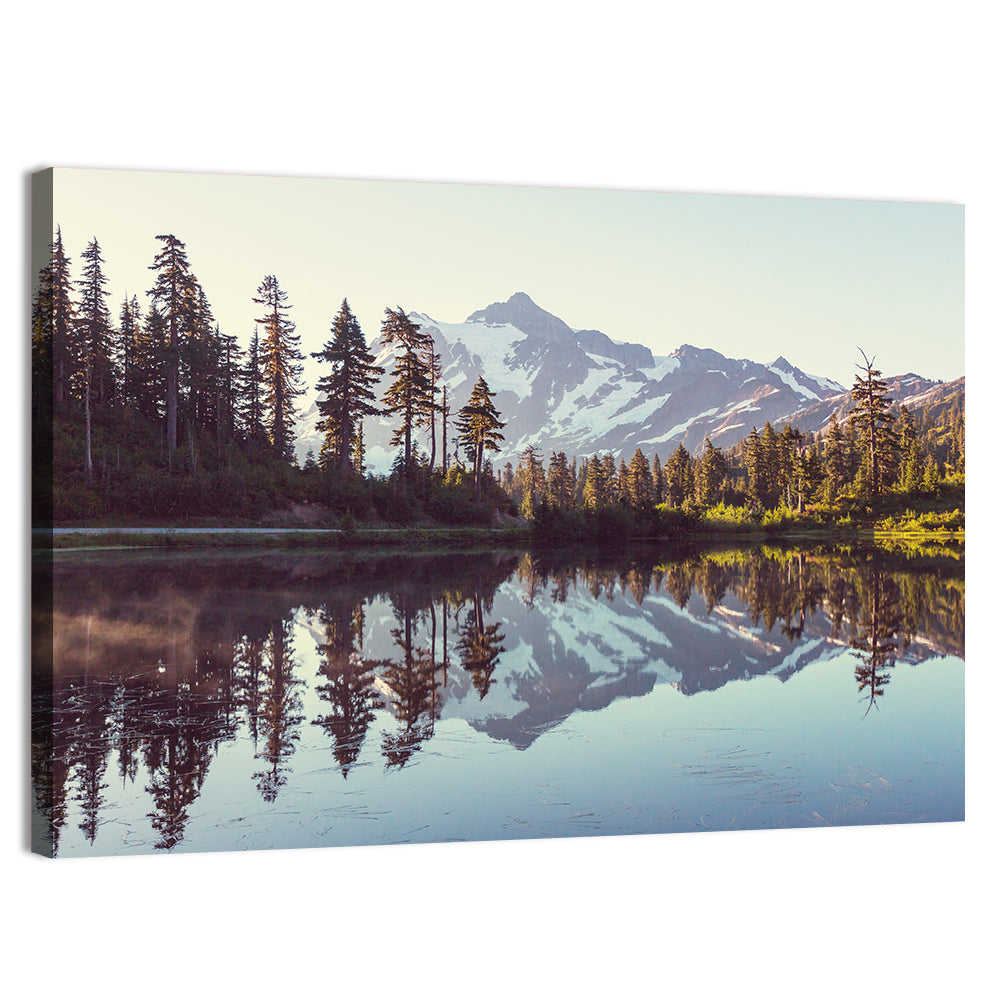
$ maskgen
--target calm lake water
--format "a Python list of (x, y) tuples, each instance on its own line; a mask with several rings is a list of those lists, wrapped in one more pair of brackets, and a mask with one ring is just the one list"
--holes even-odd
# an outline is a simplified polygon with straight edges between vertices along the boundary
[(54, 635), (50, 650), (39, 642), (32, 671), (35, 846), (58, 857), (962, 820), (964, 816), (964, 566), (960, 552), (887, 553), (879, 549), (733, 549), (715, 550), (362, 557), (325, 553), (56, 553), (52, 566), (53, 622), (36, 609), (35, 633)]

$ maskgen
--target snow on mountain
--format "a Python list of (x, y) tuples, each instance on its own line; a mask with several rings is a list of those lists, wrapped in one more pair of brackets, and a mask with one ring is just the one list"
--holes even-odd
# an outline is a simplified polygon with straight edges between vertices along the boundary
[[(743, 359), (730, 359), (713, 350), (685, 344), (666, 357), (655, 357), (646, 346), (617, 341), (598, 330), (576, 330), (537, 305), (527, 294), (520, 292), (473, 313), (462, 323), (448, 323), (415, 311), (409, 316), (435, 338), (452, 416), (466, 403), (477, 378), (482, 375), (496, 395), (494, 402), (506, 423), (502, 451), (493, 457), (495, 469), (516, 458), (528, 444), (537, 446), (546, 460), (553, 450), (579, 456), (610, 452), (627, 460), (637, 447), (665, 458), (680, 444), (697, 453), (706, 436), (718, 447), (731, 445), (770, 419), (773, 425), (814, 407), (829, 411), (828, 401), (843, 397), (846, 390), (834, 381), (802, 372), (781, 356), (769, 365)], [(389, 447), (393, 424), (390, 418), (369, 418), (364, 426), (368, 470), (380, 475), (389, 471), (397, 450)], [(318, 455), (321, 442), (315, 401), (300, 419), (295, 451), (301, 462), (309, 449)], [(391, 352), (375, 343), (371, 348), (387, 371), (377, 391), (382, 394), (390, 382)], [(416, 444), (429, 452), (427, 432), (419, 432)], [(454, 426), (449, 429), (449, 457), (455, 454)]]

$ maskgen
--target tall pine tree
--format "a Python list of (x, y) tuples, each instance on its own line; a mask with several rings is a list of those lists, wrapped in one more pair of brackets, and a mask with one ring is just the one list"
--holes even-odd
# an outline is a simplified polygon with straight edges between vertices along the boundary
[(889, 484), (891, 467), (898, 445), (898, 438), (893, 428), (894, 416), (890, 410), (891, 400), (887, 394), (888, 388), (879, 371), (874, 368), (874, 358), (870, 361), (862, 350), (864, 365), (856, 366), (863, 372), (856, 375), (851, 394), (855, 407), (849, 413), (849, 422), (860, 431), (866, 450), (868, 462), (868, 486), (872, 496), (879, 496)]
[(326, 396), (317, 404), (321, 419), (315, 427), (324, 433), (324, 449), (332, 452), (336, 466), (344, 474), (352, 468), (352, 443), (359, 435), (363, 418), (379, 414), (373, 389), (384, 370), (374, 364), (375, 359), (368, 349), (358, 322), (345, 298), (332, 324), (330, 338), (320, 351), (312, 353), (313, 357), (331, 366), (331, 370), (317, 381), (316, 389)]
[(503, 435), (499, 432), (506, 424), (499, 419), (499, 414), (492, 402), (495, 393), (491, 392), (484, 378), (480, 376), (475, 384), (468, 403), (460, 409), (458, 417), (459, 440), (466, 450), (467, 457), (473, 462), (476, 499), (481, 499), (480, 477), (483, 463), (484, 451), (498, 451)]
[(183, 342), (190, 332), (197, 293), (197, 285), (187, 260), (185, 244), (171, 234), (155, 236), (163, 245), (149, 269), (156, 272), (156, 280), (152, 289), (147, 292), (164, 323), (165, 335), (164, 355), (166, 436), (170, 456), (177, 450), (178, 404), (180, 361)]
[(57, 229), (51, 257), (51, 310), (54, 395), (56, 406), (61, 406), (70, 393), (70, 385), (76, 363), (74, 349), (75, 310), (70, 272), (70, 259), (65, 252), (60, 226)]
[(77, 321), (77, 342), (83, 369), (82, 378), (88, 382), (91, 402), (104, 405), (112, 401), (114, 393), (114, 373), (112, 359), (112, 328), (110, 314), (105, 300), (110, 294), (105, 288), (107, 281), (102, 268), (103, 260), (98, 240), (94, 237), (80, 257), (84, 260), (83, 276), (78, 285), (80, 293)]
[(429, 337), (421, 331), (419, 325), (410, 320), (403, 309), (397, 306), (396, 311), (386, 308), (381, 330), (383, 344), (397, 350), (392, 372), (393, 380), (383, 398), (386, 414), (399, 416), (400, 421), (390, 441), (392, 447), (403, 445), (403, 471), (408, 477), (412, 472), (412, 434), (428, 410), (428, 400), (432, 400), (432, 381), (425, 362)]
[(292, 442), (295, 422), (295, 398), (303, 393), (300, 383), (303, 356), (299, 348), (300, 338), (295, 332), (295, 325), (286, 314), (291, 307), (286, 304), (287, 297), (274, 275), (267, 275), (259, 287), (253, 301), (263, 307), (264, 315), (255, 321), (263, 327), (264, 337), (260, 347), (264, 396), (263, 415), (273, 453), (282, 460), (289, 461), (293, 458)]

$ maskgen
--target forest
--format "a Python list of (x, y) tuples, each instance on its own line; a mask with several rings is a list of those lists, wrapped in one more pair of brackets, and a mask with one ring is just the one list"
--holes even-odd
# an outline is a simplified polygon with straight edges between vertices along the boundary
[[(33, 521), (36, 528), (64, 525), (272, 525), (290, 505), (311, 505), (323, 527), (530, 525), (540, 538), (651, 536), (710, 531), (780, 531), (792, 527), (850, 530), (860, 527), (909, 532), (964, 531), (964, 392), (910, 412), (890, 399), (882, 374), (864, 354), (851, 392), (853, 407), (844, 420), (834, 419), (818, 434), (764, 424), (731, 448), (716, 448), (707, 438), (694, 455), (681, 445), (662, 460), (659, 454), (567, 456), (532, 444), (500, 469), (490, 459), (501, 447), (505, 423), (482, 374), (465, 406), (450, 405), (433, 339), (398, 306), (387, 306), (377, 346), (392, 348), (389, 386), (380, 399), (374, 390), (384, 374), (346, 298), (335, 304), (328, 339), (313, 356), (324, 368), (315, 386), (303, 385), (303, 353), (287, 297), (275, 275), (264, 275), (252, 299), (258, 316), (247, 341), (220, 329), (205, 291), (191, 269), (184, 243), (171, 233), (155, 237), (160, 247), (149, 263), (150, 289), (111, 306), (100, 243), (90, 240), (75, 271), (57, 227), (48, 264), (38, 275), (32, 305), (32, 383)], [(397, 458), (389, 475), (373, 475), (365, 466), (364, 421), (377, 415), (392, 417)], [(322, 448), (299, 465), (293, 451), (298, 399), (309, 391), (317, 394)]]

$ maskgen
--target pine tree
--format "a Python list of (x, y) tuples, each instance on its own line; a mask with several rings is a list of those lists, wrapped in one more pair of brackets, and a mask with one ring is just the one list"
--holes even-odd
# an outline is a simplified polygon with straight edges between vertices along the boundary
[(823, 458), (825, 467), (826, 479), (825, 491), (827, 501), (831, 503), (835, 502), (841, 491), (850, 479), (850, 458), (847, 441), (842, 426), (834, 415), (827, 426), (824, 438)]
[(609, 452), (604, 457), (602, 461), (604, 490), (603, 505), (612, 505), (618, 498), (617, 486), (618, 474), (613, 455)]
[(166, 397), (166, 323), (156, 307), (152, 304), (139, 330), (133, 377), (134, 389), (137, 409), (144, 418), (151, 421), (160, 420), (164, 414), (163, 408)]
[(258, 441), (264, 438), (263, 384), (262, 365), (259, 335), (259, 328), (255, 326), (247, 353), (246, 362), (241, 374), (238, 412), (246, 438), (250, 441)]
[(569, 509), (573, 504), (574, 494), (572, 477), (568, 460), (564, 452), (552, 452), (547, 472), (546, 493), (548, 502), (551, 506), (562, 509)]
[(637, 511), (650, 511), (654, 505), (654, 484), (648, 461), (642, 451), (637, 448), (628, 467), (627, 484), (627, 501), (632, 508)]
[(504, 466), (500, 483), (502, 489), (513, 499), (514, 497), (514, 472), (512, 464), (509, 460)]
[(897, 486), (904, 491), (910, 492), (919, 488), (921, 484), (921, 454), (913, 415), (905, 406), (901, 406), (897, 423), (899, 439), (899, 451), (901, 459), (898, 471)]
[(726, 473), (725, 461), (720, 451), (713, 446), (710, 440), (705, 437), (703, 450), (698, 462), (695, 477), (695, 495), (698, 503), (713, 504), (719, 500), (719, 491)]
[(427, 401), (431, 397), (432, 383), (424, 361), (428, 336), (421, 332), (419, 325), (412, 322), (401, 307), (394, 310), (386, 308), (382, 328), (382, 344), (402, 351), (396, 357), (392, 372), (393, 380), (383, 398), (386, 414), (396, 414), (402, 419), (389, 442), (392, 447), (403, 445), (403, 468), (407, 476), (412, 475), (412, 433), (427, 410)]
[(343, 474), (352, 468), (351, 445), (360, 429), (363, 417), (376, 415), (380, 412), (374, 404), (375, 396), (373, 389), (384, 370), (374, 364), (374, 356), (369, 352), (359, 324), (345, 297), (331, 327), (331, 336), (320, 352), (313, 352), (312, 357), (330, 365), (332, 369), (317, 382), (316, 390), (326, 395), (317, 405), (321, 418), (315, 428), (324, 433), (324, 446), (332, 452), (337, 467)]
[[(51, 419), (54, 396), (53, 343), (53, 272), (51, 263), (40, 269), (37, 279), (32, 304), (31, 340), (33, 435), (38, 436), (40, 441), (51, 436)], [(45, 431), (41, 433), (40, 423), (44, 423)], [(51, 450), (51, 443), (46, 447)]]
[(480, 376), (475, 384), (468, 403), (459, 410), (457, 425), (460, 443), (465, 447), (467, 457), (473, 462), (476, 499), (481, 500), (480, 477), (483, 463), (484, 451), (499, 451), (499, 441), (504, 440), (500, 431), (506, 424), (499, 419), (499, 414), (492, 402), (495, 393), (491, 392), (484, 378)]
[(140, 356), (142, 321), (141, 313), (137, 297), (133, 295), (131, 299), (124, 296), (119, 313), (119, 327), (116, 359), (121, 381), (120, 400), (124, 406), (137, 406), (141, 373), (140, 365), (141, 361)]
[(166, 337), (164, 362), (165, 374), (165, 407), (167, 444), (171, 456), (177, 449), (178, 402), (180, 361), (183, 342), (190, 333), (197, 291), (197, 284), (190, 270), (184, 243), (171, 234), (155, 236), (163, 245), (149, 269), (155, 271), (157, 275), (153, 288), (147, 292), (164, 322)]
[(690, 454), (681, 443), (667, 462), (663, 469), (664, 487), (664, 499), (674, 508), (680, 507), (686, 499), (694, 496), (694, 476)]
[(537, 447), (529, 444), (520, 455), (521, 462), (518, 471), (522, 484), (523, 494), (521, 504), (522, 513), (529, 517), (533, 516), (536, 509), (544, 498), (544, 474)]
[(441, 360), (441, 355), (434, 350), (435, 346), (432, 334), (428, 335), (421, 351), (421, 357), (429, 384), (428, 394), (423, 403), (423, 410), (417, 422), (417, 427), (427, 427), (430, 431), (430, 449), (429, 466), (433, 472), (436, 460), (436, 414), (440, 408), (437, 402), (436, 398), (440, 390), (437, 385), (442, 373)]
[(770, 422), (768, 420), (760, 436), (760, 462), (762, 474), (761, 485), (763, 489), (762, 501), (766, 507), (773, 507), (778, 500), (782, 486), (781, 469), (781, 458), (779, 440)]
[(747, 474), (747, 490), (752, 500), (762, 504), (765, 500), (767, 489), (767, 475), (763, 455), (760, 436), (755, 425), (750, 435), (741, 442), (741, 448), (743, 461)]
[(56, 236), (53, 244), (51, 262), (51, 312), (53, 388), (56, 406), (61, 406), (70, 392), (70, 385), (76, 364), (73, 348), (76, 310), (73, 301), (70, 271), (70, 258), (66, 255), (61, 234), (61, 228), (57, 227)]
[(292, 460), (292, 444), (295, 421), (295, 398), (303, 393), (300, 384), (303, 355), (299, 349), (300, 337), (295, 332), (295, 325), (286, 315), (291, 307), (286, 304), (287, 294), (282, 290), (275, 275), (266, 275), (252, 301), (264, 307), (264, 315), (256, 320), (264, 329), (264, 337), (260, 347), (264, 395), (263, 402), (264, 422), (274, 455), (286, 461)]
[(661, 462), (657, 453), (654, 454), (651, 472), (653, 482), (654, 504), (658, 505), (663, 502), (663, 478)]
[(94, 238), (81, 256), (85, 262), (83, 276), (79, 284), (81, 294), (77, 322), (76, 340), (82, 371), (78, 373), (80, 382), (77, 393), (84, 401), (86, 428), (85, 471), (89, 479), (92, 472), (91, 438), (92, 430), (92, 411), (94, 404), (103, 405), (110, 401), (113, 391), (113, 373), (111, 357), (112, 334), (110, 316), (105, 300), (109, 294), (104, 287), (107, 281), (100, 266), (103, 262), (98, 241)]
[(898, 438), (893, 428), (894, 418), (890, 408), (891, 400), (886, 393), (888, 388), (879, 371), (874, 368), (874, 357), (870, 362), (865, 353), (861, 351), (865, 364), (856, 366), (865, 374), (857, 374), (850, 396), (856, 405), (848, 414), (851, 425), (860, 429), (866, 448), (870, 478), (870, 490), (873, 496), (880, 496), (890, 481), (890, 469), (898, 444)]
[(234, 335), (222, 334), (216, 326), (216, 337), (218, 357), (216, 379), (216, 406), (217, 434), (220, 447), (222, 441), (230, 441), (236, 436), (240, 401), (241, 376), (242, 372), (240, 363), (243, 353)]
[(182, 382), (187, 385), (186, 417), (190, 424), (210, 428), (217, 423), (217, 381), (219, 376), (220, 352), (218, 330), (208, 299), (200, 285), (196, 281), (189, 333), (181, 352), (183, 373)]
[(583, 491), (583, 506), (589, 510), (599, 510), (608, 503), (608, 489), (604, 465), (596, 453), (588, 462)]

